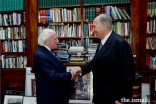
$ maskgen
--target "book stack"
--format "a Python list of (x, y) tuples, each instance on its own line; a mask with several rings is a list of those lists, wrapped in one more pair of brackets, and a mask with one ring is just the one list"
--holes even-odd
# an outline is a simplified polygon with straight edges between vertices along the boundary
[(69, 57), (70, 64), (71, 63), (85, 63), (85, 59), (84, 61), (85, 57), (85, 54), (84, 47), (78, 46), (80, 47), (70, 47), (68, 51)]
[(90, 45), (87, 50), (89, 52), (86, 54), (85, 61), (87, 62), (91, 61), (94, 57), (95, 55), (98, 44), (99, 43), (94, 43), (90, 44)]
[(69, 61), (69, 54), (67, 53), (68, 47), (68, 45), (63, 43), (58, 43), (57, 45), (57, 49), (55, 50), (55, 54), (58, 56), (61, 61), (65, 62)]

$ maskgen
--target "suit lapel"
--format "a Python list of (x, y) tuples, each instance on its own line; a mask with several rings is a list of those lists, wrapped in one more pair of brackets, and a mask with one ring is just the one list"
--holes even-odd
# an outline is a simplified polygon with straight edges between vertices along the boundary
[(113, 35), (114, 32), (112, 32), (108, 39), (107, 39), (105, 43), (100, 50), (99, 52), (99, 49), (100, 43), (96, 51), (96, 54), (93, 61), (95, 61), (100, 58), (100, 56), (104, 54), (109, 48), (111, 44), (111, 42)]
[(51, 59), (55, 61), (52, 61), (56, 63), (60, 65), (59, 66), (61, 65), (62, 67), (63, 65), (51, 52), (43, 46), (39, 46), (44, 53)]

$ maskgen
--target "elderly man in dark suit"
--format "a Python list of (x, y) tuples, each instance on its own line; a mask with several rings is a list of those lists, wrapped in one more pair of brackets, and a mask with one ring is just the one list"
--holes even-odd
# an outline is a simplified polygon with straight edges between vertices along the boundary
[(105, 14), (101, 14), (95, 18), (93, 22), (93, 33), (96, 34), (97, 39), (98, 38), (102, 40), (98, 47), (96, 51), (96, 53), (93, 59), (88, 63), (84, 65), (79, 68), (75, 68), (75, 74), (80, 74), (81, 72), (82, 76), (90, 72), (91, 70), (93, 73), (93, 91), (94, 95), (93, 98), (94, 104), (121, 104), (126, 102), (122, 102), (122, 98), (128, 99), (132, 98), (133, 89), (132, 89), (134, 77), (135, 77), (135, 72), (134, 61), (131, 48), (127, 41), (126, 41), (118, 34), (113, 31), (113, 26), (111, 17)]
[(53, 49), (57, 48), (57, 46), (58, 42), (59, 42), (55, 31), (50, 29), (44, 29), (41, 33), (38, 38), (38, 43), (39, 45), (34, 54), (33, 61), (33, 65), (36, 81), (36, 88), (37, 104), (68, 104), (69, 100), (70, 90), (70, 85), (71, 79), (76, 79), (72, 73), (74, 72), (68, 72), (67, 73), (65, 68), (59, 59), (55, 54), (53, 51)]

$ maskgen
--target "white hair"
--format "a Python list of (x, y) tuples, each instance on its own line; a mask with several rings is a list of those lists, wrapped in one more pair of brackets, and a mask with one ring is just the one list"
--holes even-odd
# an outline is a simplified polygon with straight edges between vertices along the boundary
[(49, 32), (45, 31), (43, 31), (39, 34), (38, 39), (38, 44), (42, 46), (44, 45), (46, 41), (50, 38), (50, 36)]
[(107, 27), (111, 29), (115, 28), (114, 27), (112, 23), (112, 18), (109, 16), (105, 14), (100, 14), (99, 16), (100, 22), (101, 24), (106, 23)]

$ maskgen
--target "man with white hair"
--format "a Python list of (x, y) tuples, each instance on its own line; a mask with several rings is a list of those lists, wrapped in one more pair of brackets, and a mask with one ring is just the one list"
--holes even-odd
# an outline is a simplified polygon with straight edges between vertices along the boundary
[(55, 31), (51, 29), (44, 29), (40, 34), (38, 38), (38, 45), (39, 45), (34, 54), (33, 61), (33, 65), (36, 81), (36, 90), (37, 104), (68, 104), (69, 100), (70, 90), (70, 85), (71, 79), (75, 79), (76, 77), (74, 76), (72, 71), (70, 72), (66, 72), (66, 68), (65, 68), (60, 60), (55, 54), (53, 51), (53, 49), (57, 48), (57, 45), (59, 41)]
[(95, 57), (88, 63), (84, 65), (79, 68), (75, 68), (75, 74), (77, 74), (77, 76), (80, 72), (82, 76), (90, 72), (91, 70), (93, 73), (93, 91), (94, 95), (93, 98), (94, 104), (122, 104), (127, 102), (122, 102), (122, 99), (125, 98), (130, 100), (133, 96), (133, 84), (135, 76), (135, 72), (134, 61), (131, 48), (129, 44), (118, 34), (113, 31), (113, 26), (111, 17), (105, 14), (100, 14), (100, 15), (96, 17), (93, 21), (93, 33), (96, 34), (96, 37), (102, 40), (100, 42), (96, 51)]

